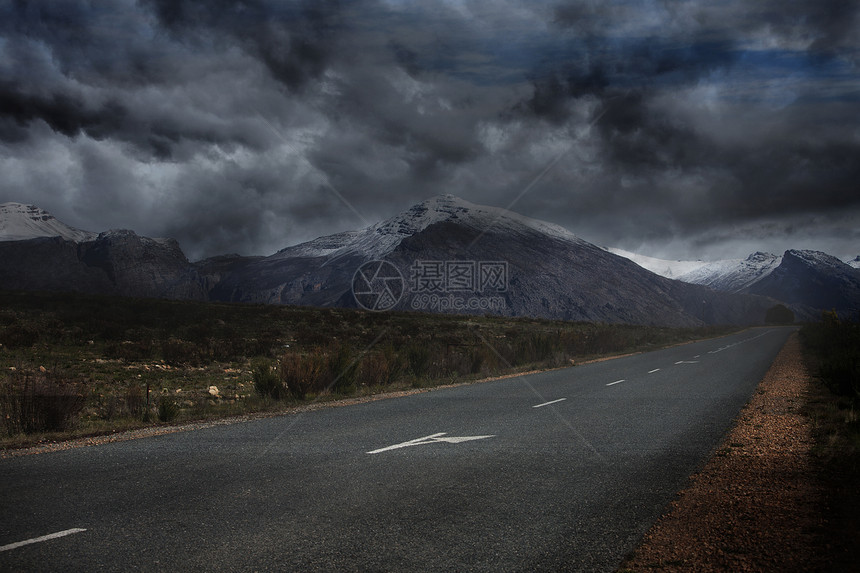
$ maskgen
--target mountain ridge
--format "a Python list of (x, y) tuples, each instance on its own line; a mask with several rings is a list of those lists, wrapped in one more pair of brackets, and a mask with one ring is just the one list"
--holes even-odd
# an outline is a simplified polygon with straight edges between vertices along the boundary
[[(560, 226), (530, 218), (500, 208), (477, 205), (451, 195), (438, 195), (419, 203), (390, 218), (358, 230), (324, 236), (259, 257), (224, 255), (190, 263), (175, 240), (142, 238), (132, 231), (112, 230), (97, 234), (71, 229), (38, 208), (16, 204), (15, 213), (32, 213), (31, 221), (47, 223), (30, 230), (36, 234), (57, 233), (54, 237), (37, 236), (29, 239), (0, 240), (0, 287), (10, 289), (75, 290), (101, 293), (219, 301), (329, 306), (358, 306), (358, 300), (352, 293), (356, 270), (370, 261), (384, 259), (399, 269), (408, 294), (396, 309), (411, 310), (486, 312), (487, 308), (441, 309), (440, 294), (451, 300), (482, 301), (481, 296), (492, 296), (500, 307), (488, 310), (497, 314), (575, 320), (687, 326), (706, 323), (762, 323), (765, 310), (777, 302), (766, 293), (733, 293), (665, 278), (609, 250), (595, 246)], [(474, 273), (484, 264), (505, 264), (505, 288), (489, 294), (480, 292), (473, 280), (465, 290), (427, 293), (416, 292), (415, 267), (428, 261), (443, 269), (447, 265)], [(416, 294), (434, 294), (438, 308), (415, 307)], [(802, 301), (795, 303), (797, 312), (810, 316)], [(774, 255), (759, 253), (759, 258), (773, 262)], [(698, 261), (693, 271), (704, 268), (709, 263)], [(811, 264), (819, 259), (797, 255)]]

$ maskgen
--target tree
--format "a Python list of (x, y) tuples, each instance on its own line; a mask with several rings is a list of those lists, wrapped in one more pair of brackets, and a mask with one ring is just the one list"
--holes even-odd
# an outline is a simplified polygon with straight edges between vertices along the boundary
[(777, 304), (766, 311), (765, 321), (769, 324), (792, 324), (795, 318), (794, 313), (787, 307), (781, 304)]

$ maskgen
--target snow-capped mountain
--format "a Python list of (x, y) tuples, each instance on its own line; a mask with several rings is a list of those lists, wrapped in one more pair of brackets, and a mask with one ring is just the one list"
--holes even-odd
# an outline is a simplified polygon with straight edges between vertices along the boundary
[(835, 309), (838, 313), (856, 318), (860, 312), (860, 270), (854, 268), (835, 257), (819, 251), (803, 250), (788, 250), (784, 254), (779, 265), (771, 272), (745, 289), (745, 292), (770, 296), (789, 304), (802, 305), (815, 309)]
[(17, 203), (5, 203), (0, 206), (0, 288), (11, 290), (34, 290), (69, 291), (130, 296), (202, 299), (208, 297), (203, 282), (195, 269), (188, 261), (175, 240), (143, 237), (129, 230), (112, 230), (97, 234), (69, 227), (39, 207)]
[(846, 261), (845, 261), (848, 265), (854, 268), (860, 269), (860, 255), (859, 255), (854, 258)]
[(628, 259), (634, 262), (640, 266), (654, 273), (667, 278), (676, 279), (684, 275), (691, 273), (696, 270), (711, 263), (704, 261), (670, 260), (651, 257), (620, 249), (607, 247), (605, 250)]
[(693, 284), (700, 284), (719, 290), (730, 292), (740, 292), (771, 272), (779, 265), (782, 257), (768, 253), (757, 252), (750, 255), (745, 259), (724, 259), (713, 261), (669, 260), (651, 257), (615, 248), (607, 248), (608, 251), (631, 260), (640, 266), (662, 276)]
[[(670, 325), (761, 323), (767, 310), (781, 300), (805, 317), (814, 317), (821, 308), (860, 309), (860, 271), (830, 256), (809, 251), (788, 251), (781, 257), (758, 252), (746, 259), (711, 263), (636, 259), (660, 275), (622, 256), (590, 244), (561, 227), (522, 216), (503, 209), (472, 204), (449, 194), (422, 202), (389, 219), (363, 229), (326, 236), (281, 250), (270, 257), (223, 256), (189, 264), (175, 240), (142, 238), (131, 231), (108, 231), (97, 235), (70, 228), (36, 207), (8, 203), (0, 217), (0, 289), (68, 290), (95, 293), (226, 301), (327, 306), (359, 306), (352, 292), (358, 269), (372, 260), (386, 260), (401, 276), (404, 294), (395, 309), (497, 314), (575, 320)], [(462, 298), (492, 296), (499, 305), (494, 307), (415, 307), (420, 280), (414, 274), (422, 262), (476, 269), (482, 262), (503, 266), (504, 284), (484, 293), (476, 282), (434, 294)], [(702, 282), (722, 290), (667, 278), (661, 274)]]
[[(768, 253), (757, 252), (744, 259), (726, 259), (701, 264), (689, 262), (695, 269), (676, 276), (678, 280), (693, 284), (700, 284), (720, 291), (768, 296), (792, 305), (806, 318), (815, 318), (821, 309), (835, 309), (841, 313), (857, 314), (860, 303), (860, 257), (846, 263), (825, 253), (807, 250), (788, 250), (781, 256)], [(674, 268), (682, 268), (685, 262), (664, 261), (634, 254), (627, 257), (641, 265), (645, 263), (653, 271), (664, 276)], [(626, 253), (615, 248), (613, 252)]]
[(695, 269), (678, 276), (678, 280), (690, 283), (704, 285), (714, 289), (729, 292), (743, 292), (757, 282), (768, 275), (776, 269), (782, 261), (782, 257), (768, 253), (757, 252), (750, 255), (745, 259), (728, 259), (707, 263)]
[(12, 202), (0, 204), (0, 241), (14, 241), (25, 240), (42, 237), (60, 237), (68, 241), (81, 242), (95, 239), (98, 234), (77, 229), (64, 224), (46, 211), (35, 206)]
[(454, 222), (463, 227), (483, 232), (497, 227), (505, 229), (507, 233), (523, 235), (534, 232), (563, 241), (580, 244), (584, 241), (558, 225), (526, 217), (501, 208), (477, 205), (450, 194), (445, 194), (428, 199), (391, 218), (358, 231), (351, 231), (323, 237), (279, 251), (278, 257), (322, 257), (337, 258), (349, 255), (356, 255), (372, 259), (379, 259), (391, 252), (405, 239), (422, 232), (432, 225), (445, 222)]
[[(328, 306), (358, 306), (351, 290), (357, 269), (369, 261), (384, 259), (398, 269), (407, 291), (396, 308), (404, 310), (434, 310), (414, 305), (420, 301), (415, 269), (421, 261), (462, 263), (476, 267), (481, 262), (503, 262), (507, 273), (505, 287), (492, 295), (503, 303), (500, 308), (451, 308), (447, 311), (471, 312), (595, 321), (683, 325), (719, 322), (748, 323), (762, 321), (765, 309), (776, 303), (770, 299), (719, 293), (703, 287), (666, 279), (585, 241), (559, 226), (532, 219), (501, 209), (473, 204), (448, 194), (430, 198), (389, 219), (361, 230), (332, 235), (284, 249), (269, 257), (254, 261), (229, 261), (234, 271), (220, 278), (210, 292), (212, 300)], [(441, 299), (450, 294), (462, 298), (474, 297), (476, 292), (439, 293)]]

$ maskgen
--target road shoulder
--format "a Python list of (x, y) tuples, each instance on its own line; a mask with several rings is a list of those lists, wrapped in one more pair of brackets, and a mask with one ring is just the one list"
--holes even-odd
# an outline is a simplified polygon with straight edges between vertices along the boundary
[(691, 477), (689, 484), (668, 507), (666, 512), (645, 535), (641, 543), (620, 567), (620, 571), (805, 571), (826, 569), (826, 557), (822, 542), (826, 493), (812, 455), (815, 440), (812, 421), (802, 412), (813, 383), (804, 363), (798, 333), (793, 333), (783, 348), (718, 450), (701, 471)]

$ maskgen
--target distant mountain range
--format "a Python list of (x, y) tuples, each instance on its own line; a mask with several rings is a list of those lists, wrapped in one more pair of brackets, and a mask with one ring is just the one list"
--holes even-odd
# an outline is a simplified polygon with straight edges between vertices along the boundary
[(855, 317), (860, 316), (860, 256), (846, 262), (822, 252), (806, 250), (789, 250), (780, 256), (768, 253), (757, 252), (744, 259), (729, 259), (710, 262), (696, 261), (671, 261), (642, 256), (616, 249), (607, 250), (628, 258), (656, 273), (689, 283), (702, 285), (725, 292), (754, 294), (769, 296), (800, 309), (802, 314), (815, 315), (821, 310), (835, 309), (840, 314)]
[(113, 230), (97, 234), (71, 228), (37, 207), (15, 203), (0, 204), (0, 288), (16, 290), (61, 290), (130, 296), (222, 301), (432, 311), (663, 325), (689, 325), (723, 323), (747, 324), (763, 322), (766, 310), (782, 300), (803, 317), (814, 317), (820, 308), (856, 309), (860, 287), (860, 271), (823, 253), (789, 251), (781, 257), (758, 253), (741, 262), (672, 262), (610, 252), (585, 241), (561, 227), (493, 207), (475, 205), (450, 195), (433, 197), (386, 221), (358, 230), (323, 237), (284, 249), (268, 257), (220, 256), (193, 263), (187, 260), (175, 240), (143, 238), (131, 231)]

